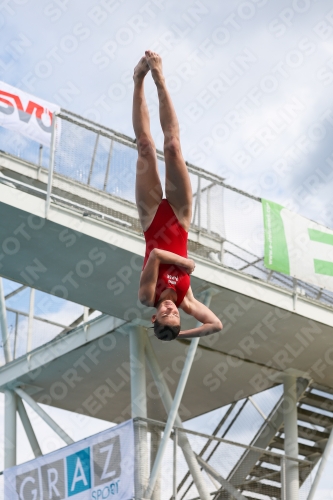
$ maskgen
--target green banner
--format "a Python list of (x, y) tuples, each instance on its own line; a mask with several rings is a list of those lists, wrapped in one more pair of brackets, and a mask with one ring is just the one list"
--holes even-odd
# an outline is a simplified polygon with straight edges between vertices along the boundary
[[(308, 229), (309, 236), (311, 241), (315, 241), (320, 243), (324, 243), (324, 244), (333, 246), (333, 234), (331, 234), (314, 229)], [(333, 276), (333, 262), (314, 258), (314, 263), (315, 271), (317, 274), (321, 274), (329, 276)]]
[(308, 283), (333, 291), (333, 231), (326, 227), (290, 211), (276, 203), (262, 199), (264, 226), (265, 247), (264, 262), (266, 268), (286, 274)]
[(263, 214), (264, 218), (265, 240), (265, 248), (264, 261), (265, 267), (285, 274), (290, 274), (290, 268), (288, 250), (284, 227), (283, 221), (281, 215), (281, 211), (284, 207), (276, 203), (263, 199), (262, 200)]

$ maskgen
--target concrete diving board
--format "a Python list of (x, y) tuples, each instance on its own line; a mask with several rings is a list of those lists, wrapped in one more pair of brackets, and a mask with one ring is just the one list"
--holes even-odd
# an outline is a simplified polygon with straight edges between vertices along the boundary
[[(193, 254), (197, 264), (195, 274), (191, 279), (193, 291), (197, 296), (207, 288), (214, 288), (215, 293), (211, 302), (211, 308), (224, 322), (223, 332), (199, 340), (202, 368), (191, 371), (188, 389), (198, 400), (207, 395), (207, 405), (188, 404), (191, 416), (213, 409), (281, 382), (281, 374), (286, 371), (308, 378), (328, 387), (333, 387), (333, 339), (332, 334), (333, 318), (332, 309), (324, 304), (300, 295), (296, 302), (293, 292), (254, 278), (241, 272), (224, 267), (208, 259)], [(48, 220), (44, 218), (45, 202), (43, 198), (22, 191), (0, 183), (1, 248), (0, 259), (0, 274), (10, 279), (87, 306), (124, 321), (130, 321), (149, 327), (152, 310), (142, 306), (136, 298), (144, 251), (144, 240), (138, 231), (100, 218), (87, 217), (73, 207), (51, 203)], [(113, 332), (119, 346), (100, 361), (102, 378), (114, 363), (115, 370), (128, 361), (128, 340), (117, 331)], [(179, 341), (167, 344), (153, 340), (156, 352), (161, 354), (161, 364), (166, 369), (175, 363), (175, 381), (178, 375), (176, 361), (188, 345)], [(66, 366), (71, 366), (75, 359), (64, 357), (49, 363), (48, 386), (57, 381)], [(80, 402), (71, 396), (52, 404), (75, 409)], [(115, 411), (119, 417), (130, 400), (129, 393)], [(193, 326), (193, 319), (184, 315), (182, 322), (184, 329)], [(36, 397), (43, 392), (43, 377), (38, 383), (36, 377)], [(165, 411), (155, 401), (156, 419)], [(1, 378), (10, 365), (1, 369)], [(86, 395), (83, 390), (79, 401), (83, 401)], [(97, 385), (104, 382), (96, 378)], [(15, 378), (6, 382), (14, 382)]]

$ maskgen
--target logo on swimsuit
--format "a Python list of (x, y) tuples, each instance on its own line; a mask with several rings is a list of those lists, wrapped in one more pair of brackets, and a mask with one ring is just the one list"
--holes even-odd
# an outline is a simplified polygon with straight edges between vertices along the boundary
[(169, 284), (176, 285), (178, 281), (178, 276), (174, 276), (167, 274), (168, 282)]

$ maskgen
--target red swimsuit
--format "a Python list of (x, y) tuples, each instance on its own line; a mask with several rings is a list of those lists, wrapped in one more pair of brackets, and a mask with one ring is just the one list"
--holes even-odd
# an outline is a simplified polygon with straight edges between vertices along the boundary
[[(163, 199), (158, 208), (152, 223), (144, 234), (146, 242), (146, 249), (143, 267), (144, 269), (150, 253), (153, 248), (157, 248), (175, 253), (183, 257), (187, 258), (187, 244), (188, 234), (180, 224), (168, 201)], [(170, 264), (160, 264), (156, 290), (154, 306), (156, 306), (161, 294), (165, 289), (170, 288), (176, 291), (177, 295), (176, 305), (178, 308), (185, 296), (190, 284), (190, 278), (183, 268)]]

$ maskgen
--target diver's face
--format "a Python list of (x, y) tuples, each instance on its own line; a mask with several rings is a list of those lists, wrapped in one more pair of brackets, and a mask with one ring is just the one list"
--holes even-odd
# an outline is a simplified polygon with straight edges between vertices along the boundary
[(156, 319), (160, 324), (174, 326), (178, 326), (180, 323), (180, 317), (178, 309), (176, 305), (170, 300), (166, 300), (161, 302), (158, 307), (156, 313), (152, 318), (152, 323)]

